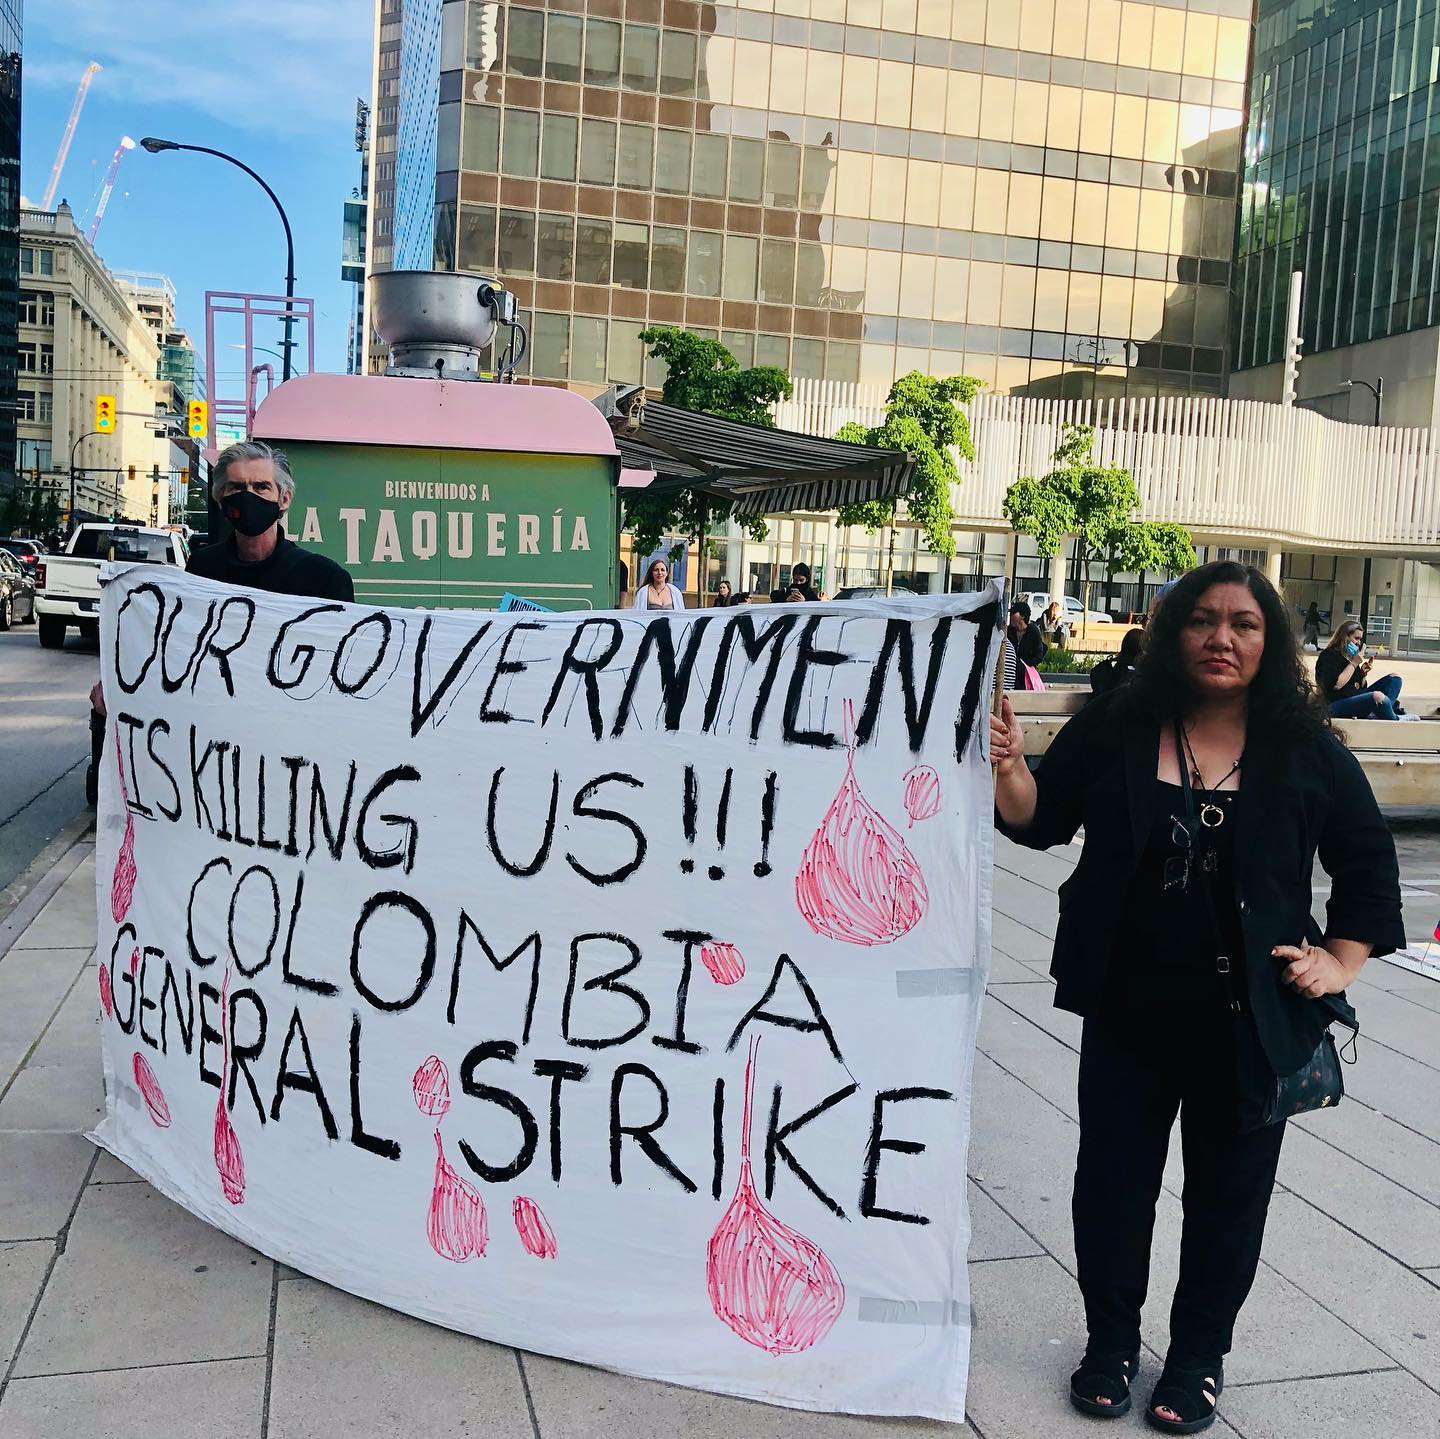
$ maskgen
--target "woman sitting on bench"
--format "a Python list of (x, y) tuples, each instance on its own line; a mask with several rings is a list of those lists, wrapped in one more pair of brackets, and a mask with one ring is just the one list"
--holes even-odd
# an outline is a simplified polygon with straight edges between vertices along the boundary
[(1352, 619), (1341, 624), (1317, 659), (1315, 669), (1317, 683), (1334, 718), (1396, 720), (1405, 713), (1398, 703), (1402, 685), (1401, 678), (1393, 673), (1371, 683), (1368, 676), (1375, 657), (1363, 651), (1365, 632), (1359, 621)]

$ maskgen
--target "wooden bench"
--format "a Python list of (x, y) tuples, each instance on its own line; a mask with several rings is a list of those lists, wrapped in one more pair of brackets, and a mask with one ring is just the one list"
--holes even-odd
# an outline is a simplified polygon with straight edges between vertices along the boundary
[[(1378, 802), (1385, 807), (1412, 806), (1440, 806), (1440, 721), (1398, 722), (1371, 720), (1336, 720), (1333, 725), (1364, 768)], [(1041, 692), (1010, 692), (1010, 702), (1025, 731), (1025, 753), (1043, 755), (1068, 717), (1078, 712), (1091, 695), (1087, 689), (1058, 688)]]

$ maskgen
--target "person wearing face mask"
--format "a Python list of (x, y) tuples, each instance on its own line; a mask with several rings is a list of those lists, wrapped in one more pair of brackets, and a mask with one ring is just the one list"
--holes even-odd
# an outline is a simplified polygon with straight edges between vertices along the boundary
[[(212, 469), (211, 492), (233, 531), (227, 539), (191, 553), (187, 571), (211, 579), (259, 590), (327, 600), (354, 602), (354, 589), (351, 574), (333, 560), (306, 550), (281, 533), (280, 521), (294, 497), (294, 483), (284, 454), (258, 441), (234, 443), (220, 454)], [(91, 688), (91, 758), (86, 777), (86, 791), (93, 801), (107, 727), (107, 709), (100, 681)]]
[(304, 549), (281, 532), (280, 522), (293, 500), (295, 487), (285, 454), (257, 440), (233, 444), (220, 454), (212, 469), (210, 492), (233, 532), (223, 541), (199, 549), (190, 556), (189, 572), (206, 578), (254, 589), (326, 600), (354, 602), (354, 586), (349, 572), (330, 558)]
[(1348, 620), (1339, 626), (1326, 648), (1317, 659), (1315, 668), (1316, 680), (1333, 717), (1396, 720), (1405, 713), (1398, 703), (1402, 685), (1401, 677), (1391, 674), (1373, 682), (1368, 678), (1374, 657), (1366, 655), (1363, 648), (1364, 631), (1358, 620)]

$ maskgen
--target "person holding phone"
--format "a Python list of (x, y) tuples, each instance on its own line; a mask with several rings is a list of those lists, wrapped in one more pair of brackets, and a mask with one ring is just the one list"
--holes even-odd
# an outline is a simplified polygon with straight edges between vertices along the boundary
[[(1024, 736), (1006, 699), (989, 727), (998, 829), (1036, 850), (1070, 844), (1083, 826), (1084, 846), (1072, 877), (1062, 885), (1053, 960), (1056, 1006), (1084, 1016), (1079, 1063), (1079, 1147), (1073, 1197), (1076, 1268), (1089, 1342), (1070, 1383), (1070, 1402), (1087, 1415), (1112, 1419), (1129, 1411), (1138, 1373), (1153, 1229), (1172, 1128), (1179, 1117), (1184, 1161), (1179, 1276), (1170, 1312), (1170, 1348), (1148, 1401), (1146, 1420), (1160, 1431), (1193, 1434), (1213, 1424), (1236, 1320), (1255, 1277), (1288, 1114), (1319, 1107), (1329, 1090), (1276, 1109), (1275, 1096), (1308, 1080), (1332, 1021), (1355, 1021), (1344, 993), (1370, 956), (1405, 946), (1395, 845), (1359, 763), (1333, 733), (1305, 673), (1285, 602), (1260, 570), (1223, 560), (1186, 574), (1156, 610), (1133, 679), (1085, 708), (1063, 725), (1033, 776), (1024, 763)], [(1324, 931), (1312, 917), (1311, 876), (1317, 855), (1332, 881)]]
[(1396, 720), (1405, 713), (1398, 703), (1402, 687), (1401, 677), (1391, 674), (1372, 682), (1369, 677), (1375, 656), (1364, 651), (1365, 632), (1358, 620), (1350, 619), (1341, 624), (1315, 662), (1316, 679), (1333, 718)]

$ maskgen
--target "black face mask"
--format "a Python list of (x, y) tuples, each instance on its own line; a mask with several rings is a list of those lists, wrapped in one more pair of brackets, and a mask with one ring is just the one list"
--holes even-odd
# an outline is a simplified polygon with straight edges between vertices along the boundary
[(237, 533), (249, 537), (257, 537), (263, 534), (277, 523), (281, 514), (279, 503), (248, 491), (238, 491), (233, 494), (223, 497), (220, 503), (221, 512)]

